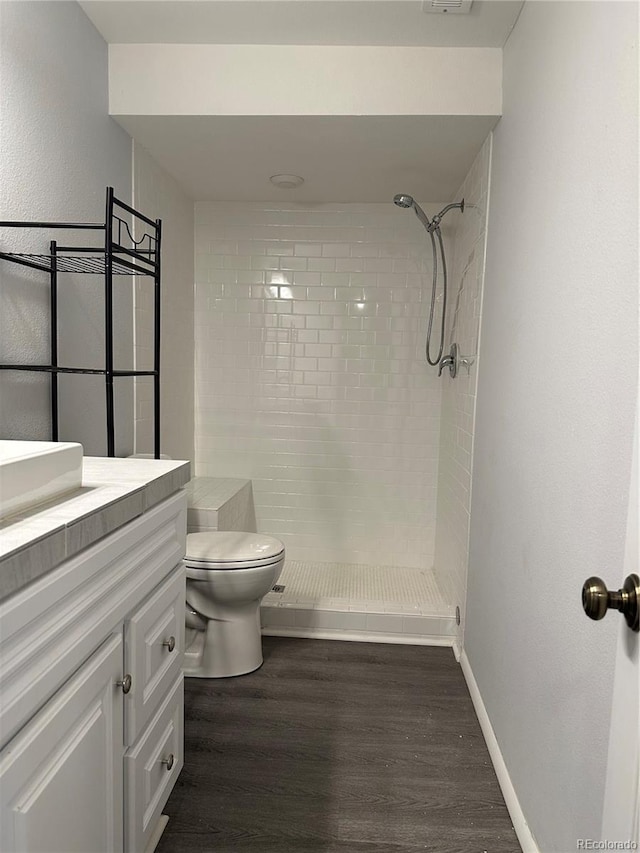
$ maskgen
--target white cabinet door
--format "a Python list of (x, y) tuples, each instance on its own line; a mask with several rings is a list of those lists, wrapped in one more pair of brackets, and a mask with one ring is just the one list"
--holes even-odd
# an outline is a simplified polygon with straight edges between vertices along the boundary
[(132, 687), (125, 699), (125, 739), (128, 746), (133, 745), (182, 669), (184, 650), (186, 583), (186, 570), (181, 564), (144, 602), (125, 622), (125, 671), (132, 676)]
[(123, 634), (113, 634), (9, 743), (0, 754), (0, 849), (5, 853), (114, 853), (123, 849), (123, 694), (116, 682), (123, 677)]

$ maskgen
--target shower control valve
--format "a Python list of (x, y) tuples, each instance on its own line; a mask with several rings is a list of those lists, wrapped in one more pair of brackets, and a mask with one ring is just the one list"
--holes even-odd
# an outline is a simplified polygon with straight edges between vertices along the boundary
[(458, 370), (458, 347), (456, 343), (453, 343), (451, 347), (449, 355), (442, 358), (439, 363), (438, 376), (441, 376), (444, 369), (448, 367), (451, 378), (455, 378)]

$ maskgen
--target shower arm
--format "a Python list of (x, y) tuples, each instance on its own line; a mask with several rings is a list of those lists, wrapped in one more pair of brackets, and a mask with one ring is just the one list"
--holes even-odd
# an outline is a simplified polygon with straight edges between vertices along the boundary
[(428, 226), (425, 226), (430, 230), (437, 230), (444, 215), (451, 209), (460, 209), (461, 212), (464, 212), (464, 199), (459, 203), (451, 203), (444, 207), (439, 213), (435, 215)]

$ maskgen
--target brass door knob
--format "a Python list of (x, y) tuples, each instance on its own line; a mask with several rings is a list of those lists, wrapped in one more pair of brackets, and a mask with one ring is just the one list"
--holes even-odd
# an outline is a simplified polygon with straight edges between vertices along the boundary
[(597, 577), (591, 577), (586, 580), (582, 589), (582, 604), (587, 617), (598, 621), (604, 617), (608, 609), (616, 609), (623, 614), (629, 628), (637, 632), (640, 630), (640, 577), (636, 574), (631, 574), (625, 579), (622, 589), (615, 591), (609, 591), (603, 580)]

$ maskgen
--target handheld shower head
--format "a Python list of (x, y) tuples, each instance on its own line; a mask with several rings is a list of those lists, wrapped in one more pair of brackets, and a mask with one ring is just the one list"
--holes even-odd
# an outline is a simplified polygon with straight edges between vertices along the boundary
[(394, 204), (402, 208), (407, 209), (413, 207), (414, 211), (419, 219), (427, 230), (430, 228), (430, 221), (420, 206), (415, 201), (412, 196), (405, 194), (398, 194), (393, 197)]
[[(412, 207), (416, 215), (430, 235), (433, 255), (432, 287), (430, 313), (428, 325), (426, 344), (426, 360), (432, 367), (440, 363), (440, 374), (444, 363), (440, 361), (444, 347), (447, 300), (447, 274), (444, 244), (440, 228), (440, 223), (443, 217), (450, 209), (457, 208), (464, 212), (464, 199), (459, 203), (449, 204), (430, 221), (422, 209), (409, 194), (396, 194), (393, 199), (394, 204), (405, 209)], [(440, 344), (437, 355), (434, 360), (431, 355), (431, 337), (434, 318), (436, 298), (436, 289), (438, 273), (438, 254), (436, 240), (439, 247), (442, 264), (443, 284), (443, 291), (441, 317)]]
[(414, 204), (414, 199), (410, 195), (402, 194), (398, 194), (393, 197), (394, 204), (402, 208), (411, 208)]

